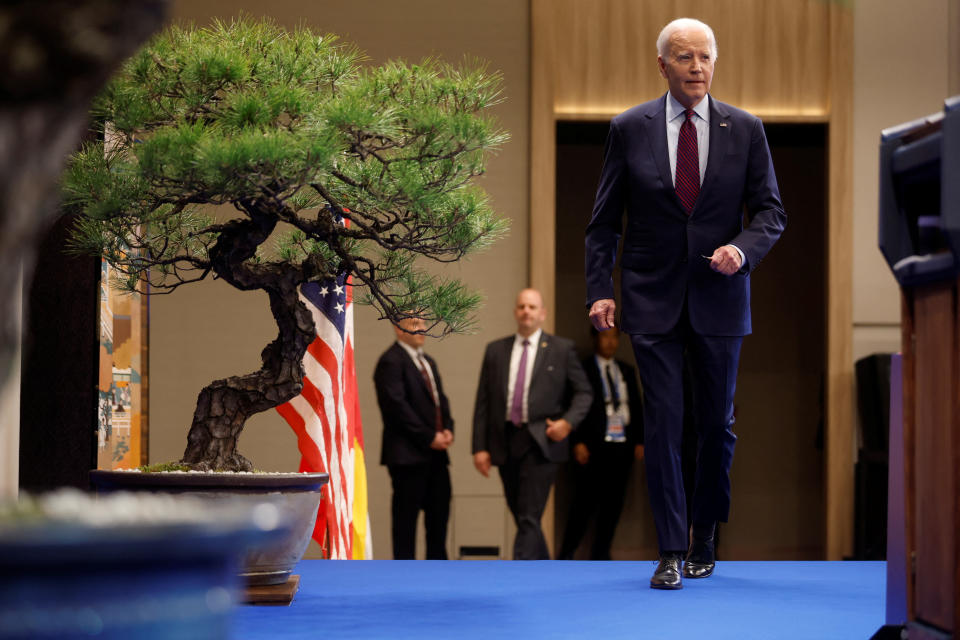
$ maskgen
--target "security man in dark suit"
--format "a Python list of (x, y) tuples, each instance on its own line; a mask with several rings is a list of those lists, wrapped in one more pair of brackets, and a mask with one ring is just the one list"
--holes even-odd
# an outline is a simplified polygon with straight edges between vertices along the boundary
[(596, 513), (595, 533), (590, 560), (611, 560), (610, 549), (623, 506), (633, 460), (642, 460), (644, 452), (642, 402), (634, 368), (626, 362), (614, 359), (619, 343), (619, 331), (615, 328), (602, 333), (591, 327), (595, 353), (581, 362), (593, 390), (593, 402), (587, 415), (572, 436), (574, 467), (574, 493), (559, 559), (572, 559), (589, 524), (590, 518)]
[(513, 559), (549, 559), (549, 552), (540, 522), (559, 464), (569, 457), (569, 435), (586, 414), (592, 399), (589, 383), (578, 361), (572, 341), (543, 333), (542, 327), (546, 314), (541, 294), (533, 289), (524, 289), (518, 294), (514, 313), (517, 324), (517, 334), (487, 344), (478, 386), (473, 423), (473, 450), (475, 468), (487, 477), (492, 464), (498, 467), (506, 498), (517, 527)]
[(425, 323), (422, 319), (410, 318), (402, 321), (395, 329), (397, 342), (381, 355), (373, 376), (384, 428), (381, 463), (387, 466), (392, 482), (392, 538), (394, 559), (414, 559), (417, 519), (421, 509), (424, 513), (427, 559), (447, 559), (446, 542), (451, 496), (448, 449), (453, 442), (453, 425), (448, 402), (435, 361), (423, 352), (424, 336)]

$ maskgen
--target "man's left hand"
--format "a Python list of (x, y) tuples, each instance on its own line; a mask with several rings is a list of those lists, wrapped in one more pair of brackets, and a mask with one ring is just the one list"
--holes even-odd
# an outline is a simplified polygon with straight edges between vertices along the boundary
[(736, 248), (730, 245), (723, 245), (715, 250), (710, 259), (710, 267), (715, 271), (728, 276), (735, 274), (742, 266), (742, 261), (739, 253)]
[(571, 424), (563, 418), (556, 420), (546, 419), (546, 435), (552, 440), (556, 442), (560, 442), (568, 436), (572, 430)]

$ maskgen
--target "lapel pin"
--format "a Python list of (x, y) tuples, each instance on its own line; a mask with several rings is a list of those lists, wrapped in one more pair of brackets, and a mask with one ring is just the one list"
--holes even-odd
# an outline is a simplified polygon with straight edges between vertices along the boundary
[(722, 122), (718, 124), (720, 125), (718, 126), (722, 127), (726, 127), (729, 125), (725, 122)]
[(542, 341), (540, 346), (542, 347), (540, 348), (545, 348), (547, 347), (547, 343), (546, 341)]

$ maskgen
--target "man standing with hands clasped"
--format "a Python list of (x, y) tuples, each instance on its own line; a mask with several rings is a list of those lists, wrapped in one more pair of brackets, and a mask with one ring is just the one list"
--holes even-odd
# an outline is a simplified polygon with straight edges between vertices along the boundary
[(533, 289), (524, 289), (518, 294), (514, 311), (518, 333), (487, 344), (478, 385), (473, 424), (473, 450), (475, 467), (486, 478), (493, 464), (498, 467), (506, 499), (517, 527), (513, 556), (517, 560), (548, 560), (549, 552), (540, 522), (559, 464), (569, 457), (569, 435), (587, 413), (592, 399), (590, 386), (578, 361), (572, 341), (544, 333), (542, 329), (546, 314), (541, 294)]
[(435, 361), (423, 351), (425, 325), (421, 318), (406, 318), (394, 328), (397, 340), (379, 359), (374, 374), (375, 387), (384, 425), (381, 463), (388, 467), (392, 485), (392, 538), (394, 559), (414, 559), (417, 518), (421, 509), (424, 513), (427, 559), (447, 559), (446, 542), (451, 496), (448, 449), (453, 442), (453, 425), (448, 402)]
[[(680, 589), (684, 578), (706, 578), (714, 572), (714, 523), (727, 521), (730, 505), (730, 473), (736, 437), (732, 431), (735, 383), (742, 337), (751, 332), (749, 276), (782, 233), (786, 220), (762, 123), (756, 117), (712, 98), (709, 91), (717, 56), (716, 38), (709, 26), (693, 19), (678, 19), (665, 26), (657, 41), (659, 71), (669, 87), (666, 95), (626, 111), (612, 119), (593, 214), (585, 234), (587, 301), (591, 321), (599, 331), (615, 326), (616, 311), (612, 275), (625, 213), (627, 219), (621, 264), (622, 306), (620, 329), (630, 335), (644, 391), (645, 456), (651, 505), (657, 530), (660, 560), (650, 583), (653, 588)], [(681, 462), (683, 412), (683, 353), (688, 352), (693, 384), (693, 415), (698, 434), (698, 453), (691, 530), (687, 529)]]

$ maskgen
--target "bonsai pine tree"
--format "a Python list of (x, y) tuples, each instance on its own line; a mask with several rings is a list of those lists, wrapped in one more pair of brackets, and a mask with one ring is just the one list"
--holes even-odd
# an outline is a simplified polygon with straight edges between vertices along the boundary
[(423, 269), (424, 259), (449, 263), (487, 245), (507, 230), (472, 179), (483, 173), (487, 156), (507, 138), (485, 111), (500, 99), (500, 77), (473, 63), (455, 67), (431, 59), (415, 66), (396, 61), (372, 68), (361, 67), (362, 55), (353, 47), (302, 28), (289, 32), (268, 21), (241, 19), (204, 29), (169, 27), (131, 58), (94, 103), (94, 119), (103, 125), (103, 142), (88, 145), (72, 158), (63, 181), (67, 198), (82, 214), (75, 232), (75, 250), (100, 254), (122, 275), (126, 289), (161, 294), (213, 276), (241, 289), (266, 291), (279, 332), (262, 351), (262, 368), (250, 374), (213, 381), (200, 392), (182, 461), (196, 469), (251, 470), (252, 464), (237, 452), (237, 439), (248, 417), (288, 401), (301, 391), (303, 354), (315, 336), (313, 318), (297, 295), (300, 285), (350, 275), (380, 315), (394, 323), (411, 316), (423, 317), (432, 336), (467, 329), (480, 298), (456, 281), (438, 278)]

